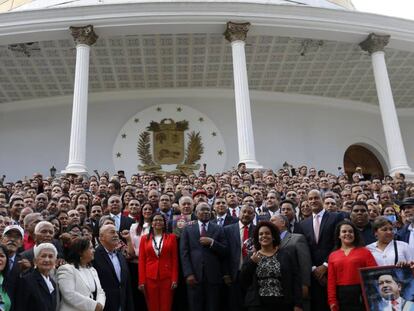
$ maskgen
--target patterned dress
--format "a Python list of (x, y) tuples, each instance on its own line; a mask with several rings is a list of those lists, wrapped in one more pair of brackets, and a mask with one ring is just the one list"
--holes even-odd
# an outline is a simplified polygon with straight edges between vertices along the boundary
[(268, 257), (264, 255), (259, 262), (256, 270), (256, 274), (259, 286), (259, 296), (264, 297), (283, 297), (283, 290), (281, 282), (281, 268), (280, 263), (277, 259), (277, 252), (273, 255)]

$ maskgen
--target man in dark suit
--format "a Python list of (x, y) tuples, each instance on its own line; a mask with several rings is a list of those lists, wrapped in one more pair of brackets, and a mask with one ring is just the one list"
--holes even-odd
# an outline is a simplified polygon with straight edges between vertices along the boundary
[(288, 218), (289, 223), (287, 227), (287, 231), (291, 233), (297, 233), (299, 229), (299, 222), (297, 221), (295, 208), (295, 204), (293, 201), (289, 200), (283, 200), (280, 204), (280, 213), (286, 217)]
[(336, 225), (343, 219), (343, 214), (337, 213), (330, 213), (324, 210), (321, 195), (318, 190), (311, 190), (308, 194), (308, 201), (312, 211), (312, 217), (307, 218), (301, 222), (298, 229), (298, 233), (302, 233), (305, 237), (310, 248), (311, 253), (312, 265), (311, 290), (311, 309), (321, 311), (330, 310), (327, 303), (327, 291), (326, 286), (327, 280), (328, 258), (334, 247), (334, 234)]
[(271, 222), (273, 223), (279, 228), (281, 240), (280, 249), (285, 249), (290, 253), (292, 258), (295, 258), (301, 271), (302, 291), (303, 304), (303, 308), (305, 311), (310, 310), (309, 294), (309, 290), (311, 283), (311, 273), (312, 265), (310, 251), (305, 238), (302, 234), (290, 233), (287, 229), (289, 222), (286, 216), (282, 215), (275, 215), (271, 217)]
[[(63, 249), (59, 241), (53, 238), (54, 232), (54, 227), (50, 222), (46, 221), (41, 221), (35, 226), (34, 233), (35, 245), (39, 245), (42, 243), (52, 243), (56, 248), (58, 252), (58, 261), (62, 262), (63, 254)], [(34, 253), (34, 249), (33, 247), (21, 253), (21, 258), (23, 258), (19, 261), (20, 269), (24, 272), (33, 267)]]
[(166, 227), (167, 232), (171, 233), (172, 232), (172, 228), (171, 224), (173, 223), (173, 219), (174, 213), (172, 208), (172, 204), (170, 196), (167, 194), (163, 194), (159, 197), (159, 201), (158, 206), (159, 206), (158, 211), (166, 218), (167, 224), (167, 229)]
[(183, 274), (187, 282), (189, 306), (190, 311), (215, 311), (219, 310), (219, 291), (223, 276), (224, 266), (224, 260), (227, 253), (227, 244), (224, 233), (222, 228), (217, 225), (210, 222), (211, 210), (207, 203), (201, 201), (196, 208), (196, 213), (198, 220), (195, 224), (185, 227), (181, 235), (180, 245), (181, 261)]
[(7, 271), (7, 278), (6, 289), (13, 306), (14, 304), (15, 293), (20, 275), (20, 270), (19, 261), (22, 259), (18, 251), (22, 244), (24, 233), (23, 229), (17, 225), (9, 225), (4, 230), (3, 236), (1, 240), (1, 244), (4, 245), (7, 250), (9, 259), (9, 263), (8, 267), (9, 271)]
[(93, 264), (94, 268), (97, 270), (100, 281), (106, 295), (106, 301), (104, 311), (132, 311), (134, 310), (131, 286), (128, 267), (124, 257), (121, 253), (115, 250), (119, 242), (119, 237), (114, 225), (105, 225), (100, 228), (99, 239), (101, 244), (97, 247)]
[(397, 232), (396, 237), (398, 240), (403, 241), (409, 244), (411, 248), (414, 248), (414, 197), (408, 197), (410, 198), (405, 198), (400, 204), (400, 208), (404, 217), (405, 222), (406, 224)]
[(250, 246), (253, 246), (252, 242), (249, 246), (248, 241), (252, 239), (254, 230), (253, 220), (255, 217), (255, 206), (252, 204), (244, 204), (241, 208), (239, 216), (239, 221), (224, 228), (225, 235), (229, 244), (229, 254), (226, 261), (226, 273), (224, 277), (225, 284), (229, 287), (227, 300), (228, 304), (227, 306), (229, 310), (236, 311), (241, 310), (244, 301), (239, 278), (241, 268), (243, 264), (249, 257)]
[(214, 219), (213, 218), (212, 223), (215, 223), (222, 227), (238, 222), (238, 219), (228, 214), (228, 209), (226, 201), (224, 197), (216, 197), (216, 198), (214, 202), (214, 210), (216, 215)]
[(120, 196), (115, 194), (116, 195), (111, 195), (108, 200), (108, 208), (110, 212), (110, 216), (114, 219), (115, 223), (116, 231), (121, 232), (124, 230), (129, 230), (134, 221), (133, 219), (129, 217), (123, 216), (121, 212), (122, 210), (122, 203), (121, 198)]

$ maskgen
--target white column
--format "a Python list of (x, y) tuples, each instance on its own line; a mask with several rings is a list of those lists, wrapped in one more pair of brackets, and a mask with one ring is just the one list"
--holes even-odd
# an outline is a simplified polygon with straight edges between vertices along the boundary
[(246, 60), (245, 53), (245, 41), (250, 24), (251, 23), (236, 23), (228, 22), (226, 31), (224, 34), (227, 40), (231, 42), (232, 50), (234, 84), (237, 125), (238, 143), (239, 155), (239, 163), (244, 162), (247, 168), (253, 169), (256, 168), (263, 168), (258, 163), (256, 159), (252, 120), (251, 113)]
[(371, 56), (375, 81), (380, 110), (382, 119), (390, 166), (389, 174), (394, 175), (398, 172), (403, 173), (410, 179), (414, 176), (412, 171), (408, 164), (400, 128), (387, 69), (385, 58), (384, 48), (389, 42), (390, 36), (384, 35), (382, 36), (374, 34), (370, 34), (367, 39), (360, 44), (362, 49), (369, 52)]
[(89, 25), (84, 27), (71, 27), (72, 35), (76, 43), (76, 63), (74, 87), (72, 117), (71, 130), (68, 165), (64, 171), (61, 172), (64, 174), (87, 174), (86, 159), (86, 144), (87, 122), (88, 90), (90, 46), (96, 42), (97, 36), (93, 30), (93, 26)]

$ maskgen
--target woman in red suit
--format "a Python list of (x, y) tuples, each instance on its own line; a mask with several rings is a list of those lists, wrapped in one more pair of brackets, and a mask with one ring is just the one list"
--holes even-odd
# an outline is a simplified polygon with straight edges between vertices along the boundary
[(155, 213), (152, 217), (150, 230), (149, 234), (142, 237), (140, 245), (139, 256), (139, 289), (144, 292), (146, 299), (149, 311), (171, 311), (173, 292), (177, 286), (178, 274), (178, 253), (176, 235), (166, 233), (167, 224), (165, 218), (159, 213)]

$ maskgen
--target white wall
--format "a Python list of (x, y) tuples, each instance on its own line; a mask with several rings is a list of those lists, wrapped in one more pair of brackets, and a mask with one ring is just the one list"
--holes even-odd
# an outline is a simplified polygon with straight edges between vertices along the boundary
[[(307, 164), (336, 173), (338, 166), (343, 166), (343, 156), (346, 149), (353, 143), (365, 143), (374, 147), (387, 160), (385, 143), (381, 120), (377, 108), (357, 103), (284, 94), (253, 93), (251, 97), (257, 159), (264, 167), (279, 168), (285, 160), (294, 165)], [(87, 166), (91, 173), (93, 169), (114, 171), (112, 148), (119, 131), (130, 118), (138, 112), (152, 105), (173, 103), (190, 106), (208, 116), (215, 124), (222, 134), (227, 149), (226, 168), (230, 168), (238, 163), (237, 136), (233, 92), (224, 90), (158, 90), (154, 91), (130, 92), (91, 95), (88, 116), (87, 153)], [(59, 171), (66, 167), (68, 155), (71, 113), (71, 98), (50, 99), (55, 106), (50, 107), (37, 103), (16, 104), (17, 109), (0, 110), (0, 174), (6, 174), (10, 181), (38, 171), (46, 175), (53, 164)], [(414, 168), (414, 143), (410, 134), (414, 132), (414, 116), (401, 116), (400, 121), (410, 167)]]

